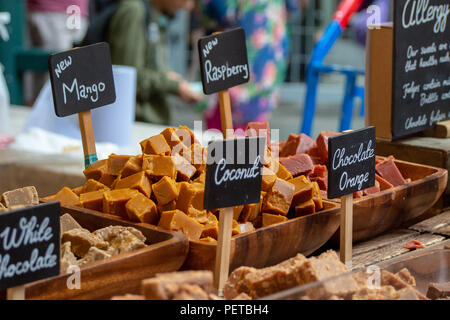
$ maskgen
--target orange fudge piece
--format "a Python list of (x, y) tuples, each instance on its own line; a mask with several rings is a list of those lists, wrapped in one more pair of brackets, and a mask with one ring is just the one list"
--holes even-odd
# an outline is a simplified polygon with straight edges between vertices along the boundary
[(271, 214), (267, 213), (263, 213), (262, 216), (262, 226), (264, 227), (275, 224), (287, 221), (288, 219), (287, 217), (280, 215)]
[(123, 217), (128, 219), (125, 206), (128, 201), (139, 194), (138, 190), (132, 189), (118, 189), (104, 192), (103, 205), (103, 212)]
[(207, 150), (197, 143), (195, 143), (190, 146), (189, 150), (186, 150), (184, 154), (183, 152), (183, 157), (190, 159), (191, 164), (195, 167), (198, 171), (203, 172), (206, 166), (207, 154)]
[(127, 189), (125, 188), (135, 189), (142, 193), (144, 195), (149, 198), (151, 194), (151, 185), (149, 180), (144, 171), (141, 171), (141, 172), (134, 174), (123, 179), (120, 179), (115, 185), (115, 189)]
[(199, 241), (203, 243), (205, 243), (216, 244), (217, 242), (217, 240), (213, 238), (209, 237), (203, 237), (205, 238), (200, 238)]
[(177, 202), (177, 209), (187, 213), (189, 208), (192, 204), (193, 199), (198, 192), (199, 192), (198, 187), (195, 186), (186, 182), (181, 182), (180, 185), (179, 194)]
[(200, 183), (205, 184), (206, 177), (206, 173), (204, 170), (198, 177), (193, 180), (195, 182), (196, 182)]
[(190, 240), (199, 240), (202, 233), (203, 227), (202, 225), (179, 210), (175, 210), (171, 211), (167, 211), (162, 213), (158, 226), (159, 226), (168, 230), (180, 231), (187, 235)]
[(56, 201), (60, 201), (61, 206), (81, 206), (80, 198), (73, 192), (70, 188), (64, 187), (55, 195), (53, 199)]
[(204, 225), (202, 235), (201, 237), (211, 237), (217, 240), (218, 236), (219, 228), (219, 223), (217, 217), (213, 214), (209, 212), (207, 214), (208, 222)]
[(125, 178), (129, 176), (137, 173), (141, 171), (142, 171), (142, 155), (138, 155), (138, 156), (131, 157), (125, 164), (120, 173), (121, 178)]
[(126, 163), (131, 157), (132, 156), (123, 155), (119, 155), (111, 154), (108, 158), (107, 165), (107, 169), (106, 173), (110, 174), (111, 175), (119, 175)]
[(270, 213), (280, 214), (285, 216), (288, 212), (291, 205), (295, 190), (294, 185), (290, 183), (279, 178), (278, 177), (271, 191), (267, 195), (263, 207), (263, 211)]
[(152, 185), (153, 193), (156, 198), (159, 205), (165, 205), (172, 201), (176, 200), (178, 196), (178, 192), (175, 180), (166, 176), (162, 178), (157, 182)]
[(113, 188), (113, 184), (115, 181), (117, 177), (116, 175), (112, 175), (107, 173), (103, 173), (99, 180), (97, 181), (105, 185), (110, 188)]
[(284, 180), (288, 180), (293, 179), (293, 177), (291, 173), (279, 162), (278, 163), (278, 170), (276, 173), (277, 177)]
[(103, 205), (103, 196), (104, 190), (96, 190), (98, 191), (93, 191), (84, 193), (80, 195), (80, 200), (83, 207), (89, 209), (100, 211), (102, 211)]
[(299, 205), (295, 206), (295, 215), (298, 217), (307, 215), (315, 213), (315, 205), (313, 200), (312, 199), (307, 201), (306, 202)]
[(241, 233), (239, 223), (234, 219), (233, 218), (232, 227), (232, 235), (237, 235)]
[(305, 202), (312, 199), (313, 197), (313, 186), (311, 182), (304, 176), (303, 175), (287, 181), (291, 183), (295, 186), (295, 188), (294, 195), (292, 203), (295, 206)]
[(174, 131), (177, 136), (178, 136), (182, 143), (188, 147), (189, 147), (194, 144), (200, 144), (198, 140), (196, 139), (194, 134), (188, 127), (184, 126), (180, 126)]
[(102, 183), (92, 179), (89, 179), (86, 183), (83, 188), (82, 193), (85, 193), (100, 190), (106, 191), (109, 190), (109, 187), (108, 187)]
[(171, 211), (176, 209), (176, 202), (175, 200), (163, 205), (157, 205), (159, 212)]
[(268, 191), (271, 189), (275, 182), (277, 178), (277, 175), (270, 169), (266, 167), (263, 167), (262, 178), (262, 185), (261, 189), (264, 191)]
[(174, 160), (172, 156), (152, 155), (144, 155), (143, 160), (143, 164), (142, 169), (146, 171), (147, 175), (152, 178), (160, 178), (164, 176), (167, 176), (173, 179), (176, 179), (176, 175), (177, 173)]
[(180, 139), (176, 133), (176, 128), (170, 127), (162, 131), (161, 134), (165, 139), (167, 143), (170, 147), (171, 149), (178, 145), (182, 143)]
[(99, 180), (104, 173), (106, 173), (107, 169), (107, 159), (103, 159), (105, 160), (99, 160), (90, 165), (89, 167), (84, 170), (83, 169), (83, 173), (87, 179), (90, 179)]
[(324, 208), (323, 204), (322, 195), (319, 186), (317, 182), (312, 182), (313, 188), (313, 199), (315, 206), (315, 210), (318, 211), (323, 209)]
[(233, 207), (233, 219), (238, 220), (239, 220), (239, 218), (244, 208), (244, 205), (240, 205), (242, 206), (237, 206)]
[(188, 216), (192, 218), (198, 222), (202, 224), (204, 224), (208, 223), (209, 219), (208, 218), (208, 214), (206, 210), (200, 210), (193, 208), (195, 207), (190, 207), (187, 214), (188, 214)]
[(174, 154), (173, 156), (173, 160), (174, 160), (177, 172), (177, 180), (180, 181), (189, 181), (193, 175), (194, 175), (197, 170), (194, 166), (192, 166), (188, 160), (187, 160), (182, 156), (178, 154)]
[(192, 183), (193, 188), (194, 186), (195, 192), (195, 193), (191, 201), (191, 205), (195, 208), (199, 210), (203, 210), (204, 208), (204, 203), (203, 205), (204, 197), (204, 191), (205, 187), (204, 184), (198, 183)]
[(80, 186), (80, 187), (73, 188), (72, 191), (79, 196), (84, 192), (84, 186)]
[(157, 208), (155, 203), (150, 199), (142, 194), (138, 194), (127, 202), (125, 206), (128, 217), (131, 221), (142, 222), (144, 223), (155, 224), (158, 222), (159, 217)]
[(142, 153), (146, 154), (161, 155), (170, 155), (171, 153), (171, 149), (165, 138), (162, 134), (159, 134), (140, 142)]

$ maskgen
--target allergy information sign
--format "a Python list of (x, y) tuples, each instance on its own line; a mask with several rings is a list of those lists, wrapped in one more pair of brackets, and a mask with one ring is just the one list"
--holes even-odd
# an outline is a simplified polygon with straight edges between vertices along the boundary
[(439, 122), (450, 119), (450, 28), (449, 24), (450, 4), (449, 0), (396, 0), (394, 4), (394, 58), (393, 91), (392, 130), (393, 137), (400, 137), (425, 130), (432, 127)]
[(60, 271), (60, 202), (51, 202), (29, 207), (0, 214), (0, 290), (18, 286), (27, 283), (58, 275)]
[(109, 46), (107, 43), (103, 42), (83, 47), (71, 49), (71, 50), (54, 54), (49, 57), (49, 70), (55, 110), (56, 116), (63, 117), (114, 103), (116, 99), (115, 88)]
[(329, 137), (328, 143), (328, 199), (334, 199), (375, 186), (376, 139), (375, 141), (375, 127), (368, 127), (368, 128), (354, 131), (333, 137)]
[(200, 59), (200, 67), (204, 93), (208, 95), (229, 89), (229, 88), (249, 82), (250, 76), (250, 71), (248, 62), (245, 33), (242, 28), (237, 28), (225, 32), (201, 38), (198, 43), (198, 48)]

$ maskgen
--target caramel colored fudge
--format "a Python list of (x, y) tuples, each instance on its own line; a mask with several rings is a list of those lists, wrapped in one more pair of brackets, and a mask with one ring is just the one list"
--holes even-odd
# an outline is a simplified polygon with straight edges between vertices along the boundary
[(178, 195), (178, 191), (177, 189), (175, 180), (166, 176), (162, 178), (157, 182), (152, 185), (153, 193), (156, 198), (159, 205), (165, 205), (177, 199)]
[(176, 133), (176, 129), (172, 127), (171, 127), (162, 131), (161, 134), (165, 139), (167, 143), (170, 147), (171, 149), (178, 145), (182, 143), (180, 139)]
[(283, 180), (289, 180), (293, 178), (292, 174), (279, 162), (278, 163), (278, 170), (276, 173), (277, 177)]
[(199, 189), (195, 186), (186, 182), (182, 182), (179, 186), (179, 194), (177, 202), (177, 209), (182, 211), (186, 213), (188, 212), (189, 208), (192, 204), (193, 199), (195, 196), (199, 191)]
[(199, 210), (193, 207), (190, 207), (187, 214), (188, 214), (188, 216), (192, 218), (198, 222), (202, 224), (204, 224), (208, 223), (208, 215), (206, 210)]
[(175, 130), (175, 134), (178, 136), (182, 143), (188, 147), (189, 147), (194, 144), (200, 144), (198, 140), (195, 137), (194, 133), (186, 126), (180, 126), (176, 129)]
[(203, 210), (204, 208), (204, 203), (203, 205), (204, 197), (204, 188), (205, 188), (204, 184), (198, 183), (192, 183), (192, 185), (194, 188), (195, 192), (193, 196), (191, 201), (191, 205), (195, 208), (199, 210)]
[(190, 165), (192, 164), (182, 156), (178, 154), (174, 154), (173, 159), (174, 160), (177, 173), (177, 180), (182, 181), (189, 181), (193, 175), (194, 175), (197, 170), (194, 166)]
[(107, 249), (108, 245), (104, 240), (85, 229), (75, 228), (77, 229), (72, 229), (66, 232), (62, 236), (62, 242), (64, 243), (68, 241), (72, 243), (71, 244), (72, 251), (77, 257), (83, 258), (87, 253), (92, 246), (96, 247), (100, 249)]
[(209, 237), (213, 238), (217, 240), (218, 236), (219, 228), (219, 223), (217, 217), (213, 214), (209, 212), (207, 214), (208, 221), (204, 224), (201, 237), (203, 238), (205, 237)]
[(83, 171), (83, 173), (87, 179), (99, 180), (104, 173), (106, 173), (107, 169), (107, 159), (102, 159), (104, 160), (99, 160), (90, 165), (90, 166)]
[(56, 201), (60, 201), (61, 206), (81, 206), (80, 198), (70, 189), (66, 187), (64, 187), (55, 195), (54, 196), (54, 200)]
[(4, 192), (1, 197), (3, 203), (5, 207), (10, 208), (14, 206), (30, 206), (39, 204), (39, 199), (38, 194), (34, 186), (30, 186), (8, 191)]
[(176, 175), (177, 173), (175, 163), (173, 157), (169, 156), (155, 155), (143, 155), (143, 164), (142, 169), (146, 171), (147, 175), (151, 178), (160, 178), (166, 176), (173, 179), (176, 179)]
[(205, 238), (200, 238), (199, 241), (203, 243), (214, 244), (218, 243), (217, 242), (217, 240), (213, 238), (209, 237), (203, 237)]
[(176, 209), (176, 201), (174, 200), (164, 205), (157, 204), (157, 209), (158, 207), (159, 212), (171, 211)]
[(79, 196), (83, 193), (85, 192), (84, 189), (85, 186), (83, 185), (84, 186), (77, 187), (72, 189), (73, 192)]
[(103, 195), (105, 191), (101, 190), (96, 190), (98, 191), (93, 191), (81, 194), (80, 197), (81, 205), (85, 208), (100, 211), (102, 211), (103, 207)]
[(134, 189), (118, 189), (116, 190), (107, 191), (104, 193), (103, 204), (103, 212), (108, 213), (126, 218), (128, 217), (127, 215), (125, 206), (127, 201), (128, 201), (140, 193)]
[(239, 220), (241, 214), (244, 208), (244, 205), (240, 205), (242, 206), (237, 206), (233, 207), (233, 219), (235, 220)]
[(84, 185), (81, 193), (85, 193), (95, 191), (101, 190), (105, 191), (109, 190), (109, 187), (97, 181), (92, 179), (88, 179), (85, 185)]
[(150, 182), (144, 171), (141, 171), (141, 172), (131, 175), (125, 178), (119, 180), (115, 185), (115, 189), (127, 189), (125, 188), (135, 189), (142, 193), (144, 195), (149, 198), (152, 190)]
[(112, 175), (107, 173), (103, 173), (99, 180), (97, 181), (105, 185), (110, 188), (114, 188), (114, 182), (116, 181), (117, 177), (116, 175)]
[(313, 190), (313, 199), (315, 206), (315, 210), (318, 211), (323, 209), (324, 207), (323, 203), (322, 196), (319, 186), (317, 182), (312, 182)]
[(312, 183), (308, 181), (306, 177), (302, 175), (288, 181), (288, 182), (292, 183), (295, 187), (294, 195), (293, 198), (292, 205), (296, 206), (301, 204), (312, 199), (313, 197), (313, 187)]
[(140, 143), (142, 151), (143, 154), (158, 155), (165, 155), (167, 156), (171, 154), (171, 149), (165, 138), (162, 134), (158, 134), (145, 140), (141, 142)]
[(280, 215), (276, 215), (267, 213), (263, 213), (262, 216), (262, 226), (264, 227), (275, 224), (287, 221), (288, 220), (287, 217)]
[(190, 240), (199, 240), (202, 233), (203, 227), (202, 225), (179, 210), (175, 210), (171, 211), (167, 211), (162, 213), (158, 226), (159, 226), (168, 230), (180, 231), (187, 235)]
[(233, 218), (232, 227), (232, 236), (237, 235), (241, 233), (239, 223), (234, 219)]
[(297, 217), (304, 216), (315, 213), (315, 205), (313, 200), (311, 199), (309, 200), (296, 206), (295, 207), (295, 214)]
[(269, 213), (280, 214), (286, 216), (290, 208), (294, 193), (295, 189), (294, 185), (290, 183), (279, 178), (278, 177), (271, 191), (267, 195), (263, 206), (263, 210)]
[(119, 175), (126, 163), (131, 157), (132, 156), (122, 155), (118, 155), (112, 154), (108, 157), (107, 164), (107, 169), (106, 173), (110, 174), (111, 175)]
[(262, 185), (261, 187), (262, 191), (268, 191), (271, 189), (275, 182), (277, 178), (277, 176), (273, 171), (266, 167), (263, 167), (262, 176)]
[(159, 218), (158, 211), (156, 205), (153, 201), (142, 194), (139, 194), (127, 202), (125, 206), (128, 217), (131, 221), (155, 224), (157, 223)]
[(139, 156), (134, 156), (128, 159), (128, 160), (125, 164), (120, 173), (120, 175), (122, 179), (142, 171), (142, 162), (143, 156), (141, 155), (137, 155)]

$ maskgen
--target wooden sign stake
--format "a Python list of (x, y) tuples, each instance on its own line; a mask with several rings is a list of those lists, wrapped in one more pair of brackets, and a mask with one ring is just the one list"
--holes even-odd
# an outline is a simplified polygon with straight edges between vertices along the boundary
[(232, 228), (233, 214), (233, 207), (220, 209), (219, 224), (219, 231), (215, 267), (215, 284), (219, 291), (219, 295), (221, 294), (225, 283), (228, 278), (229, 270), (230, 251), (231, 243)]
[(344, 196), (340, 198), (341, 200), (340, 225), (340, 258), (343, 263), (345, 263), (349, 269), (352, 261), (352, 247), (353, 213), (353, 194), (349, 194)]
[(91, 111), (90, 110), (78, 113), (83, 148), (85, 159), (85, 168), (89, 167), (93, 163), (98, 160), (96, 151), (94, 134), (92, 122)]
[[(233, 127), (232, 118), (231, 107), (230, 96), (228, 90), (224, 90), (226, 91), (221, 91), (218, 93), (220, 110), (221, 121), (221, 125), (224, 138), (231, 138), (230, 133), (230, 128), (232, 131)], [(228, 135), (227, 133), (228, 130)]]
[(25, 300), (25, 285), (21, 285), (21, 286), (14, 287), (7, 289), (7, 300)]

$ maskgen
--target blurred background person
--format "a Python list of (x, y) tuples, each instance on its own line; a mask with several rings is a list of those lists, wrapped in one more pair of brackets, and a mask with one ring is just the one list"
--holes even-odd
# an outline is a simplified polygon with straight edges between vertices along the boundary
[(166, 31), (172, 19), (178, 10), (182, 9), (191, 10), (193, 6), (193, 0), (91, 0), (97, 13), (91, 16), (89, 29), (83, 44), (89, 44), (101, 41), (107, 41), (110, 46), (112, 64), (132, 66), (136, 68), (137, 72), (136, 99), (136, 120), (140, 121), (166, 125), (170, 123), (171, 117), (171, 110), (168, 99), (170, 94), (176, 95), (186, 102), (191, 103), (198, 101), (203, 97), (193, 90), (189, 84), (178, 74), (169, 70), (169, 64), (167, 50)]
[[(88, 4), (88, 0), (27, 0), (27, 26), (29, 42), (32, 47), (37, 47), (53, 51), (63, 51), (72, 48), (74, 43), (78, 42), (83, 38), (87, 28)], [(48, 78), (47, 73), (27, 72), (24, 77), (24, 97), (27, 105), (31, 105)], [(67, 23), (70, 18), (75, 18), (77, 23)], [(74, 17), (72, 15), (78, 15)]]
[[(298, 9), (299, 4), (307, 5), (307, 1), (277, 0), (199, 0), (199, 10), (203, 16), (201, 20), (203, 27), (209, 30), (220, 30), (241, 27), (245, 30), (247, 39), (247, 50), (251, 74), (250, 83), (229, 89), (231, 101), (234, 129), (245, 128), (248, 122), (255, 121), (267, 121), (271, 113), (276, 107), (278, 103), (279, 88), (285, 79), (287, 67), (287, 61), (289, 50), (289, 34), (287, 24), (288, 15)], [(208, 128), (220, 129), (221, 125), (219, 108), (216, 95), (212, 95), (205, 116)]]

